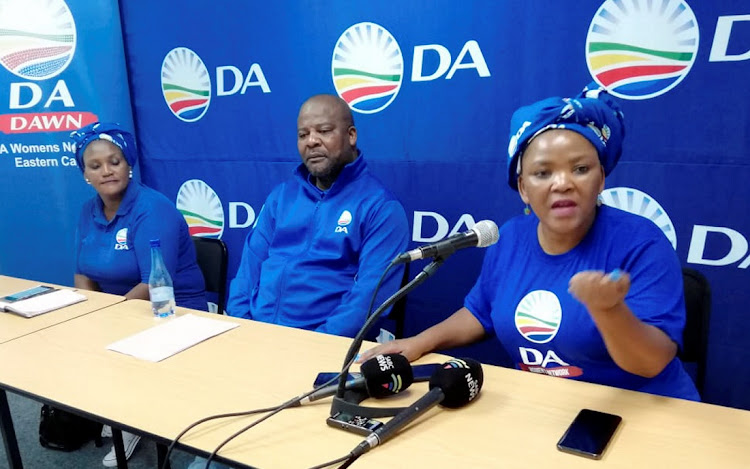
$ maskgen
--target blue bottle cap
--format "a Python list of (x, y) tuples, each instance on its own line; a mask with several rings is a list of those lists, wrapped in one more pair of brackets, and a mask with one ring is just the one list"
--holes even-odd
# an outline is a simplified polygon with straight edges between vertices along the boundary
[(153, 239), (151, 240), (150, 241), (150, 246), (153, 247), (160, 247), (160, 240), (158, 239)]

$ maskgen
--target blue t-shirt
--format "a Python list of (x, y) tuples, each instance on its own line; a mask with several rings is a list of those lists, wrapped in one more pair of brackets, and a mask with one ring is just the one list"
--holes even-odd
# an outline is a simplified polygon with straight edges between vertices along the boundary
[(537, 236), (538, 218), (534, 215), (515, 217), (501, 228), (499, 243), (488, 249), (478, 280), (465, 300), (465, 307), (480, 321), (487, 333), (496, 335), (519, 369), (667, 396), (699, 400), (695, 386), (678, 358), (674, 358), (658, 376), (647, 378), (624, 371), (610, 357), (600, 334), (584, 305), (567, 292), (570, 278), (580, 271), (595, 270), (610, 272), (618, 267), (631, 275), (631, 287), (625, 299), (627, 305), (640, 320), (665, 332), (680, 347), (685, 318), (682, 276), (678, 259), (664, 234), (650, 220), (613, 208), (604, 206), (599, 208), (592, 227), (582, 241), (569, 252), (559, 255), (549, 255), (540, 247)]
[(195, 249), (184, 218), (170, 201), (162, 194), (139, 183), (131, 181), (115, 216), (109, 221), (105, 218), (102, 200), (98, 195), (87, 201), (81, 210), (75, 241), (75, 273), (84, 275), (97, 283), (103, 292), (124, 295), (139, 283), (148, 283), (151, 263), (150, 254), (150, 239), (160, 239), (163, 258), (173, 281), (176, 304), (180, 306), (206, 311), (207, 307), (203, 276), (197, 264)]

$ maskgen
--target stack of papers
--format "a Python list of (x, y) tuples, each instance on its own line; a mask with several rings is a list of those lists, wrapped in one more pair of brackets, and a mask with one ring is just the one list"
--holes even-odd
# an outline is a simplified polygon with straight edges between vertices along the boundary
[(10, 303), (0, 301), (0, 309), (29, 318), (55, 310), (83, 301), (87, 299), (84, 295), (68, 289), (56, 290), (26, 299)]
[(108, 345), (107, 349), (152, 362), (157, 362), (169, 357), (207, 339), (239, 326), (239, 324), (227, 321), (213, 319), (187, 314), (176, 318), (163, 319), (164, 323)]

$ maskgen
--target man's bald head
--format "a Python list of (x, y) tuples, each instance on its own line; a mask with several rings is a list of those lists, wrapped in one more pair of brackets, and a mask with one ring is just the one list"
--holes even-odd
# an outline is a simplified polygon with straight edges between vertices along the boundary
[(329, 94), (318, 94), (320, 95), (315, 95), (307, 99), (302, 105), (300, 109), (300, 113), (308, 106), (316, 103), (325, 105), (330, 107), (331, 110), (335, 112), (335, 117), (339, 117), (347, 127), (355, 125), (351, 110), (346, 102), (341, 98), (337, 96)]

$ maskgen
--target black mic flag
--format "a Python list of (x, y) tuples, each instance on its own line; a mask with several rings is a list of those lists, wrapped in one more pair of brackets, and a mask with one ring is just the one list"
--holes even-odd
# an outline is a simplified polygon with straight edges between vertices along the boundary
[(478, 395), (483, 383), (483, 373), (480, 362), (467, 358), (465, 359), (452, 359), (441, 366), (433, 375), (430, 380), (430, 391), (413, 404), (398, 414), (360, 443), (350, 454), (350, 458), (357, 458), (371, 449), (393, 437), (397, 432), (433, 407), (439, 404), (448, 408), (459, 408), (474, 400)]
[[(362, 376), (351, 381), (347, 381), (346, 388), (348, 390), (364, 392), (368, 397), (382, 398), (402, 392), (410, 386), (414, 380), (412, 367), (407, 358), (400, 354), (380, 354), (362, 363), (360, 369)], [(295, 404), (295, 406), (332, 396), (337, 392), (338, 384), (333, 384), (321, 388)]]

